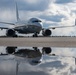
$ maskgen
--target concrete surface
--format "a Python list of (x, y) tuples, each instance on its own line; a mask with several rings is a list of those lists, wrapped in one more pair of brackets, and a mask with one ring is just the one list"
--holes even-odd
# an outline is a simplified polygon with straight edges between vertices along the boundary
[(35, 37), (37, 38), (33, 37), (20, 37), (16, 38), (8, 37), (0, 37), (0, 46), (21, 46), (34, 47), (76, 47), (76, 37)]

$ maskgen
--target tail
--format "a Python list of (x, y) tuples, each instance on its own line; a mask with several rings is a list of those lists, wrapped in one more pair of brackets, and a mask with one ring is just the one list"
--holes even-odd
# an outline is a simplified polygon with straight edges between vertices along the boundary
[(16, 4), (16, 16), (17, 22), (20, 20), (18, 10), (17, 2)]

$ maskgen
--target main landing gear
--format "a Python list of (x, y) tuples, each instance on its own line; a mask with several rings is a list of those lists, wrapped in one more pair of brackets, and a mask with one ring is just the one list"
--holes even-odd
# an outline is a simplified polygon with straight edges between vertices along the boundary
[(36, 31), (33, 35), (33, 37), (38, 37), (38, 33)]

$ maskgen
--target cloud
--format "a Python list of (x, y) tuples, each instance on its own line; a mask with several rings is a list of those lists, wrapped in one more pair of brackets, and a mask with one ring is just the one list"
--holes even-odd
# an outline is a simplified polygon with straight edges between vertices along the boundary
[(16, 21), (15, 13), (16, 14), (14, 11), (14, 10), (7, 9), (5, 10), (0, 10), (0, 21), (11, 22)]
[(44, 15), (39, 17), (42, 19), (44, 19), (48, 21), (58, 22), (62, 21), (60, 20), (66, 16), (62, 15), (56, 15), (48, 16)]
[[(73, 56), (75, 52), (75, 49), (73, 48), (51, 48), (55, 51), (52, 51), (58, 55), (63, 56)], [(73, 50), (74, 50), (74, 51), (73, 52)], [(67, 55), (67, 53), (68, 53), (68, 54)]]
[(61, 4), (69, 3), (74, 1), (76, 0), (56, 0), (56, 3)]
[(5, 9), (10, 8), (10, 9), (14, 7), (12, 6), (15, 6), (14, 0), (1, 0), (0, 3), (0, 9), (4, 9), (5, 7)]
[(2, 60), (2, 63), (0, 59), (0, 74), (3, 75), (11, 75), (9, 74), (14, 75), (15, 73), (15, 69), (16, 63), (9, 60), (5, 61)]
[[(48, 8), (48, 7), (50, 0), (31, 0), (33, 1), (27, 0), (16, 0), (17, 3), (20, 10), (26, 10), (30, 11), (28, 10), (33, 11), (42, 11)], [(0, 7), (3, 8), (11, 8), (9, 9), (14, 8), (15, 8), (15, 1), (13, 0), (4, 0), (0, 1)]]
[[(33, 1), (27, 0), (23, 0), (25, 2), (31, 4), (35, 4), (36, 2), (36, 4), (40, 1), (38, 0), (31, 0)], [(21, 1), (22, 1), (22, 0), (21, 0)]]
[(18, 0), (19, 9), (26, 10), (30, 11), (28, 10), (33, 11), (42, 11), (47, 9), (49, 4), (50, 0), (38, 0), (34, 1), (36, 0), (30, 1), (31, 0), (26, 1), (28, 0), (20, 0), (19, 2)]
[[(50, 59), (47, 58), (43, 60), (45, 61), (41, 66), (40, 64), (40, 68), (42, 68), (43, 70), (43, 67), (45, 71), (49, 73), (49, 74), (56, 75), (54, 74), (58, 75), (62, 75), (60, 74), (64, 75), (67, 74), (65, 75), (70, 74), (72, 74), (72, 72), (70, 72), (75, 70), (74, 65), (75, 64), (74, 61), (75, 61), (74, 58), (69, 57), (71, 58), (65, 57), (58, 57), (58, 58), (50, 56)], [(72, 68), (71, 70), (69, 69)], [(51, 60), (51, 58), (52, 58), (52, 59)], [(54, 59), (55, 58), (57, 59)]]

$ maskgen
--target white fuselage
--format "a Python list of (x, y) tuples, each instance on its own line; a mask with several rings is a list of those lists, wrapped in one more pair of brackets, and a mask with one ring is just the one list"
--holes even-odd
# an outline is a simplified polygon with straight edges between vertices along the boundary
[(25, 34), (32, 33), (36, 33), (34, 32), (39, 33), (40, 33), (40, 32), (42, 29), (42, 24), (39, 19), (35, 18), (31, 18), (29, 21), (25, 22), (21, 21), (17, 22), (14, 28), (14, 30), (15, 30), (19, 33)]

